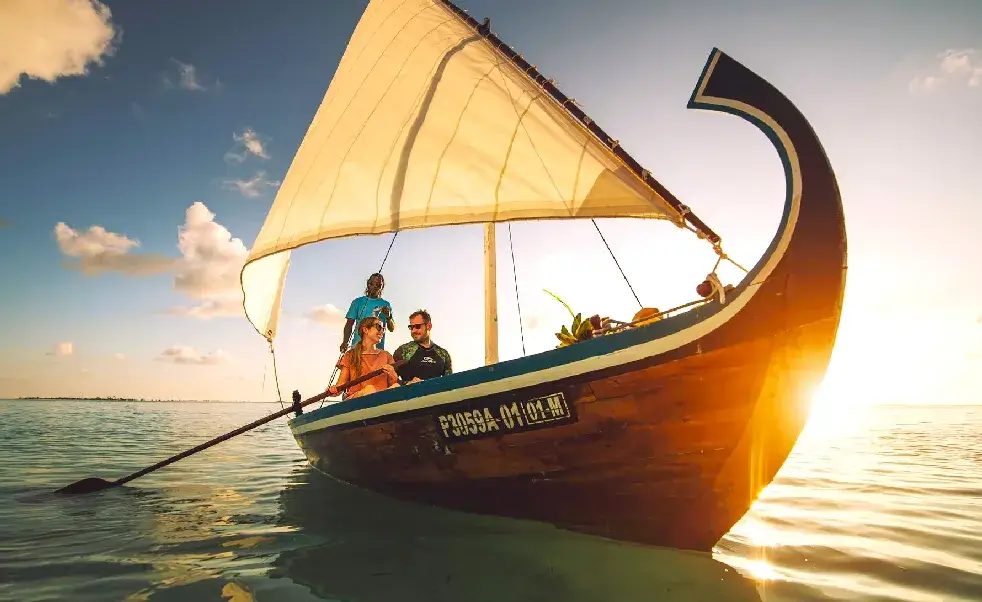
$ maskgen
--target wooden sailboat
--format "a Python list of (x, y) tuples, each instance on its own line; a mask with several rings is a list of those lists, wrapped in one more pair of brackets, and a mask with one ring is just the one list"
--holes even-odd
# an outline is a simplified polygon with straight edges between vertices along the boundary
[(511, 220), (631, 217), (667, 220), (702, 237), (725, 258), (719, 237), (674, 197), (536, 69), (475, 20), (446, 0), (371, 0), (354, 33), (335, 76), (280, 189), (241, 275), (247, 317), (272, 345), (291, 249), (332, 238), (465, 223), (486, 223), (486, 366), (325, 406), (293, 418), (288, 425), (312, 465), (335, 478), (398, 498), (465, 511), (544, 521), (566, 529), (648, 544), (707, 551), (739, 520), (786, 459), (807, 418), (812, 390), (824, 376), (836, 336), (845, 284), (846, 242), (843, 212), (834, 175), (816, 134), (792, 103), (767, 82), (718, 49), (712, 51), (687, 106), (731, 113), (750, 121), (771, 139), (783, 164), (787, 185), (784, 213), (771, 245), (738, 285), (728, 290), (714, 285), (702, 304), (643, 326), (623, 329), (519, 359), (498, 362), (493, 224)]

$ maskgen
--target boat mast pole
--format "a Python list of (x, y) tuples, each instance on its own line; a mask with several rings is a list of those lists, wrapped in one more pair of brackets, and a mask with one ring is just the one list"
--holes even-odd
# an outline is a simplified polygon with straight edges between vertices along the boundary
[(696, 231), (715, 245), (719, 243), (721, 238), (659, 182), (601, 128), (569, 98), (533, 66), (490, 31), (490, 19), (485, 19), (484, 23), (479, 23), (450, 0), (436, 0), (488, 41), (499, 52), (526, 74), (532, 81), (543, 89), (564, 109), (586, 129), (591, 133), (636, 176), (670, 205), (679, 212), (683, 219), (689, 222)]
[(495, 364), (499, 361), (498, 350), (498, 322), (496, 276), (496, 224), (492, 222), (485, 223), (484, 234), (485, 294), (485, 365)]

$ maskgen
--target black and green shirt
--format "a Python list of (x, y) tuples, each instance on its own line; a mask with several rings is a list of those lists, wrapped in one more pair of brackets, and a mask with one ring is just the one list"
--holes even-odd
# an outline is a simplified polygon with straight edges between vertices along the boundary
[(408, 381), (414, 378), (425, 380), (452, 374), (452, 364), (450, 355), (445, 349), (432, 342), (429, 348), (423, 347), (413, 340), (398, 347), (393, 354), (395, 361), (406, 360), (406, 363), (396, 368), (396, 372), (403, 381)]

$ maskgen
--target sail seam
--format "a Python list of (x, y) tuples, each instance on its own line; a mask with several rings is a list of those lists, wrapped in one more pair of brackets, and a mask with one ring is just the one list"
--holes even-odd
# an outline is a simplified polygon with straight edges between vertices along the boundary
[[(372, 74), (375, 67), (382, 59), (405, 28), (415, 21), (428, 7), (424, 7), (405, 22), (401, 28), (396, 32), (376, 59), (367, 73), (353, 93), (351, 98), (340, 113), (338, 119), (324, 138), (304, 174), (298, 183), (288, 205), (277, 239), (279, 240), (286, 228), (288, 217), (299, 194), (318, 159), (330, 140), (338, 125), (342, 121), (350, 106)], [(442, 21), (429, 33), (443, 25), (447, 21)], [(403, 63), (408, 62), (408, 58), (413, 53), (411, 51)], [(422, 43), (422, 38), (417, 46)]]
[[(557, 185), (548, 167), (545, 163), (532, 137), (524, 123), (524, 119), (535, 102), (540, 99), (545, 91), (540, 89), (540, 93), (536, 95), (529, 94), (530, 100), (528, 105), (520, 115), (518, 114), (517, 103), (506, 78), (503, 81), (503, 85), (508, 94), (508, 97), (512, 99), (511, 103), (519, 119), (512, 137), (512, 145), (517, 135), (519, 127), (525, 134), (533, 151), (538, 159), (555, 191), (559, 200), (565, 207), (570, 217), (574, 217), (574, 212), (571, 206), (565, 200), (561, 191)], [(499, 54), (495, 53), (498, 57), (498, 63), (500, 66), (501, 60)], [(497, 217), (497, 204), (496, 209), (495, 217)], [(526, 93), (523, 89), (522, 96)], [(509, 154), (511, 149), (511, 144), (509, 147)]]
[[(351, 151), (360, 139), (364, 129), (375, 113), (391, 91), (396, 80), (393, 79), (386, 88), (385, 92), (381, 96), (360, 127), (357, 135), (355, 135), (339, 162), (334, 176), (330, 194), (326, 202), (318, 223), (323, 224), (326, 215), (333, 201), (337, 188), (339, 176), (344, 167), (346, 158)], [(442, 21), (428, 31), (416, 44), (410, 52), (406, 54), (406, 58), (402, 64), (402, 68), (408, 63), (410, 58), (422, 45), (424, 40), (447, 23), (447, 21)], [(320, 189), (324, 185), (323, 179), (311, 196), (316, 196)]]
[(468, 98), (460, 112), (453, 132), (443, 149), (437, 161), (426, 202), (426, 208), (424, 214), (424, 218), (428, 216), (436, 183), (445, 157), (450, 147), (454, 142), (459, 131), (464, 116), (467, 112), (478, 89), (491, 74), (494, 70), (499, 69), (498, 65), (494, 65), (486, 71), (473, 87)]
[[(375, 203), (376, 209), (376, 217), (373, 223), (373, 229), (378, 227), (378, 209), (381, 198), (381, 191), (384, 180), (384, 175), (390, 164), (403, 132), (413, 119), (419, 119), (419, 111), (422, 106), (435, 74), (439, 69), (440, 64), (445, 60), (447, 55), (455, 46), (460, 46), (468, 37), (458, 39), (443, 52), (438, 60), (434, 61), (433, 65), (425, 82), (418, 91), (411, 109), (407, 113), (396, 135), (393, 139), (385, 160), (379, 172), (379, 176), (376, 183)], [(389, 202), (391, 208), (392, 198), (392, 191), (390, 190)], [(393, 222), (389, 222), (390, 229)]]
[(451, 58), (479, 39), (475, 34), (461, 39), (448, 49), (443, 51), (442, 55), (428, 78), (420, 108), (416, 111), (414, 120), (408, 134), (402, 143), (402, 150), (390, 193), (390, 216), (389, 229), (399, 230), (401, 211), (396, 210), (398, 202), (400, 207), (405, 188), (406, 177), (409, 167), (409, 161), (417, 139), (428, 115), (438, 88)]
[[(700, 230), (691, 229), (698, 235), (703, 234), (715, 243), (722, 239), (699, 218), (680, 202), (661, 184), (651, 177), (648, 171), (640, 166), (626, 151), (621, 150), (635, 165), (630, 164), (614, 150), (619, 145), (590, 118), (584, 112), (582, 119), (565, 107), (565, 103), (574, 101), (568, 98), (561, 103), (549, 89), (545, 88), (542, 82), (549, 83), (558, 94), (562, 94), (550, 80), (546, 78), (531, 65), (526, 69), (522, 69), (517, 59), (527, 63), (521, 55), (509, 48), (515, 57), (509, 56), (500, 48), (508, 46), (490, 32), (490, 25), (486, 29), (449, 0), (437, 0), (449, 12), (454, 15), (462, 22), (479, 33), (492, 49), (525, 73), (528, 80), (546, 92), (556, 107), (571, 117), (573, 122), (592, 137), (600, 142), (607, 154), (623, 166), (639, 182), (654, 193), (670, 208), (678, 214), (678, 218), (684, 224), (688, 214)], [(603, 133), (603, 137), (588, 127), (587, 122)], [(535, 78), (529, 75), (530, 70), (536, 73)]]
[[(505, 174), (510, 164), (510, 161), (519, 129), (522, 125), (524, 117), (528, 112), (534, 102), (535, 98), (530, 98), (529, 104), (518, 117), (519, 119), (515, 127), (509, 140), (509, 144), (505, 154), (502, 166), (500, 170), (495, 189), (495, 208), (492, 217), (492, 221), (497, 221), (500, 205), (499, 199), (500, 189)], [(514, 100), (512, 103), (514, 109)]]
[[(350, 63), (348, 68), (342, 76), (347, 76), (353, 72), (365, 50), (370, 46), (377, 33), (383, 29), (387, 21), (404, 7), (410, 0), (402, 0), (404, 1), (391, 10), (387, 16), (381, 21), (376, 29), (374, 29), (368, 39)], [(363, 19), (368, 17), (367, 10)], [(354, 94), (358, 94), (356, 90)]]
[[(426, 81), (417, 92), (411, 108), (407, 113), (400, 126), (396, 136), (394, 136), (385, 160), (380, 170), (376, 185), (375, 201), (376, 207), (376, 216), (373, 222), (373, 228), (378, 227), (378, 209), (381, 198), (381, 191), (384, 180), (384, 175), (390, 164), (395, 150), (399, 143), (402, 133), (414, 118), (418, 116), (418, 112), (423, 103), (428, 88), (434, 75), (449, 49), (467, 39), (466, 37), (457, 40), (444, 51), (439, 60), (435, 60)], [(391, 190), (390, 192), (390, 205), (391, 203)]]

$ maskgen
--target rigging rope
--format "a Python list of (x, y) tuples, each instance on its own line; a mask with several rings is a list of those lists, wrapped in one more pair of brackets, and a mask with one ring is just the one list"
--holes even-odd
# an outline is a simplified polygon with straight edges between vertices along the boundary
[(512, 238), (511, 224), (509, 221), (508, 228), (509, 244), (513, 269), (513, 276), (516, 298), (516, 303), (518, 311), (518, 315), (522, 345), (523, 357), (526, 355), (526, 350), (524, 338), (524, 333), (522, 321), (517, 279), (517, 268), (515, 260)]
[[(272, 357), (273, 370), (276, 386), (278, 399), (282, 409), (283, 406), (283, 402), (279, 384), (276, 363), (275, 351), (274, 349), (272, 339), (268, 340)], [(264, 374), (264, 383), (265, 381), (265, 372)]]
[(724, 259), (729, 262), (745, 273), (750, 273), (747, 269), (727, 255), (722, 249), (721, 243), (717, 243), (713, 245), (714, 249), (718, 256), (718, 259), (713, 269), (714, 273)]
[(268, 363), (264, 365), (264, 369), (262, 382), (261, 387), (261, 397), (263, 397), (265, 392), (265, 385), (266, 375), (267, 375), (266, 371), (268, 367)]
[(378, 271), (380, 275), (386, 262), (395, 240), (398, 235), (399, 231), (396, 231), (393, 236), (391, 240), (388, 248)]
[(630, 290), (640, 307), (644, 307), (634, 290), (632, 286), (610, 247), (599, 228), (594, 218), (590, 220), (592, 222), (610, 254), (621, 273)]

